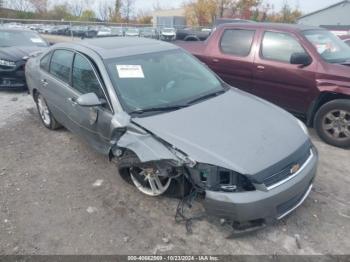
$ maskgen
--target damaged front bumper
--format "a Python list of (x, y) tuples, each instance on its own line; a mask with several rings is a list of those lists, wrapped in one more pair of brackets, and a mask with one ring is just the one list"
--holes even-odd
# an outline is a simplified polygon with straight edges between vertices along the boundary
[(230, 193), (206, 190), (206, 194), (204, 204), (207, 213), (210, 215), (232, 221), (237, 224), (250, 223), (254, 223), (259, 220), (261, 224), (266, 224), (281, 219), (286, 216), (302, 204), (309, 194), (312, 188), (312, 184), (316, 173), (318, 159), (318, 155), (316, 149), (312, 148), (310, 157), (305, 165), (301, 167), (297, 175), (273, 188), (267, 188), (263, 186), (257, 186), (255, 191), (237, 192)]
[(0, 90), (6, 89), (7, 90), (23, 90), (27, 88), (25, 78), (23, 66), (20, 67), (13, 70), (1, 70), (0, 68)]

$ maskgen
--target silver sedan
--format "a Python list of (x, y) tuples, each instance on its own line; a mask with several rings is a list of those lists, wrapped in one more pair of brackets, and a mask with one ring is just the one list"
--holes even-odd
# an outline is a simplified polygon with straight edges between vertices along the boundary
[(110, 38), (89, 40), (55, 45), (41, 55), (29, 60), (26, 67), (26, 77), (30, 92), (33, 97), (43, 124), (51, 130), (63, 126), (83, 138), (96, 150), (116, 162), (121, 175), (129, 180), (143, 193), (149, 196), (158, 196), (168, 192), (180, 192), (185, 195), (194, 190), (204, 195), (204, 206), (209, 214), (232, 221), (234, 225), (260, 225), (284, 217), (300, 205), (310, 193), (318, 160), (317, 151), (311, 142), (304, 124), (285, 111), (263, 100), (229, 86), (195, 58), (177, 46), (167, 43), (148, 39)]

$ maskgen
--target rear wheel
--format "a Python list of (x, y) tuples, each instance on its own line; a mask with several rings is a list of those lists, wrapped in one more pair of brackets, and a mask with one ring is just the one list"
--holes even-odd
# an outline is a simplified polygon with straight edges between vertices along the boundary
[(54, 130), (62, 126), (56, 121), (56, 120), (53, 116), (47, 105), (46, 101), (43, 96), (39, 93), (37, 93), (35, 97), (35, 101), (37, 106), (37, 108), (39, 115), (40, 118), (45, 127), (49, 129)]
[(322, 106), (318, 111), (315, 116), (315, 127), (318, 134), (324, 141), (332, 145), (345, 148), (350, 147), (350, 100), (344, 99), (339, 99), (327, 103)]

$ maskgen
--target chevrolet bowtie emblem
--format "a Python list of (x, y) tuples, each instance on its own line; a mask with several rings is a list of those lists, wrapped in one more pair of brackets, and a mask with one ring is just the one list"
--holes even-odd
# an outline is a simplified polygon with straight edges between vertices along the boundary
[(296, 165), (293, 165), (290, 171), (291, 174), (294, 174), (299, 171), (300, 167), (300, 165), (298, 164), (294, 164)]

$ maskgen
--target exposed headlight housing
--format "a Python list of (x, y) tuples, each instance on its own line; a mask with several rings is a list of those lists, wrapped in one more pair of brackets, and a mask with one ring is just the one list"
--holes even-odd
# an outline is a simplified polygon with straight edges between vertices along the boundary
[(297, 121), (299, 125), (306, 135), (309, 136), (309, 134), (308, 130), (306, 126), (301, 120), (297, 119)]
[(3, 59), (0, 59), (0, 66), (9, 67), (15, 67), (16, 65), (16, 63), (15, 62)]
[(220, 167), (199, 163), (193, 168), (189, 169), (192, 178), (195, 183), (205, 189), (213, 191), (230, 192), (238, 192), (251, 191), (255, 190), (255, 187), (247, 177), (237, 172)]

